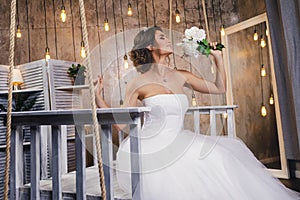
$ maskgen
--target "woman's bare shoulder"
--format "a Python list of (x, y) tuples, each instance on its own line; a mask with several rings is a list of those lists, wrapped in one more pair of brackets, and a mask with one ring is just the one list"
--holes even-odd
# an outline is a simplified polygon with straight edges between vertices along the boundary
[(192, 73), (188, 71), (183, 69), (176, 69), (176, 71), (175, 69), (176, 73), (186, 80), (188, 79), (188, 76)]
[(147, 76), (144, 75), (144, 74), (140, 74), (138, 75), (129, 81), (127, 85), (127, 91), (132, 91), (130, 92), (137, 91), (147, 80)]
[(129, 83), (129, 85), (139, 85), (142, 81), (146, 79), (148, 77), (144, 74), (139, 74), (132, 79), (131, 80)]

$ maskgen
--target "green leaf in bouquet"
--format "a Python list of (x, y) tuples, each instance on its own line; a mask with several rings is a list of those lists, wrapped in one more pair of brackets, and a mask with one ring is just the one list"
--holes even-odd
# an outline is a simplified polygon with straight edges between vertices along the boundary
[(204, 45), (200, 44), (197, 49), (197, 51), (198, 51), (203, 54), (205, 51), (206, 47)]
[(225, 47), (223, 44), (219, 43), (216, 45), (216, 50), (218, 50), (222, 51), (223, 47), (224, 49)]
[(201, 42), (206, 46), (209, 46), (209, 44), (207, 40), (205, 39), (204, 38)]
[[(15, 93), (14, 95), (13, 93), (12, 106), (12, 111), (28, 111), (33, 109), (31, 108), (33, 108), (38, 96), (37, 95), (37, 94), (23, 93)], [(4, 105), (0, 104), (0, 111), (3, 112), (7, 112), (7, 105)]]
[(204, 52), (207, 57), (209, 56), (210, 52), (210, 48), (206, 48)]

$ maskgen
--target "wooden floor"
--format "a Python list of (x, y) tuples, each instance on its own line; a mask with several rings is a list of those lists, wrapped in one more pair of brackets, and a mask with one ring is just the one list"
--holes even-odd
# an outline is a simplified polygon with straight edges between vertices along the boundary
[[(98, 200), (102, 199), (101, 196), (100, 185), (99, 183), (98, 168), (94, 166), (86, 169), (86, 184), (87, 196), (87, 200)], [(71, 172), (62, 176), (62, 183), (63, 199), (74, 200), (76, 199), (76, 185), (75, 187), (76, 179), (75, 172)], [(52, 192), (52, 180), (50, 179), (48, 180), (43, 180), (40, 182), (41, 198), (43, 200), (48, 200), (52, 199), (51, 190)], [(114, 181), (114, 190), (112, 190), (116, 193), (114, 194), (115, 200), (127, 200), (131, 198), (124, 192), (120, 189), (116, 181)], [(30, 184), (26, 184), (24, 188), (21, 189), (20, 194), (20, 199), (25, 200), (30, 200)], [(113, 180), (116, 180), (116, 176), (114, 172), (114, 175)]]

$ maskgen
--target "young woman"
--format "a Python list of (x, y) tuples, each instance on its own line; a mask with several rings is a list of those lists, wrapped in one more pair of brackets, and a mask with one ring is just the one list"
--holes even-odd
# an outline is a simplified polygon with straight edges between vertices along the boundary
[[(211, 54), (216, 63), (217, 71), (215, 82), (210, 82), (196, 76), (189, 72), (181, 70), (168, 69), (168, 57), (172, 52), (172, 44), (159, 27), (151, 27), (138, 33), (134, 41), (134, 45), (130, 55), (134, 65), (141, 74), (131, 81), (128, 85), (124, 102), (125, 106), (136, 106), (139, 100), (146, 106), (151, 107), (151, 111), (146, 118), (141, 135), (141, 165), (142, 181), (141, 187), (143, 200), (169, 200), (184, 199), (191, 200), (210, 199), (214, 200), (225, 199), (229, 200), (254, 199), (300, 199), (298, 194), (286, 188), (276, 179), (272, 177), (244, 144), (239, 139), (224, 137), (218, 137), (199, 135), (183, 129), (183, 122), (185, 113), (188, 107), (188, 101), (183, 91), (184, 86), (188, 86), (199, 92), (213, 94), (224, 93), (226, 89), (226, 77), (223, 65), (221, 52), (212, 50)], [(129, 194), (131, 193), (130, 180), (130, 139), (126, 138), (120, 145), (117, 157), (117, 177), (120, 187)], [(108, 107), (101, 95), (103, 84), (102, 78), (98, 76), (98, 85), (96, 89), (96, 102), (99, 108)]]

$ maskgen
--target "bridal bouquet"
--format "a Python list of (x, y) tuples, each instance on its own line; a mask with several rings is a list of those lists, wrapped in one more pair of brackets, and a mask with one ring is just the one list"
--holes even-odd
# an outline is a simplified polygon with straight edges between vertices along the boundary
[(211, 49), (223, 51), (222, 50), (223, 47), (224, 49), (224, 45), (220, 43), (217, 43), (216, 48), (214, 49), (214, 47), (209, 45), (208, 41), (206, 39), (206, 34), (204, 30), (194, 26), (189, 29), (186, 29), (185, 32), (184, 37), (181, 43), (178, 44), (181, 46), (183, 46), (184, 54), (188, 56), (192, 56), (196, 57), (200, 54), (206, 55), (207, 57), (210, 53), (210, 51)]

